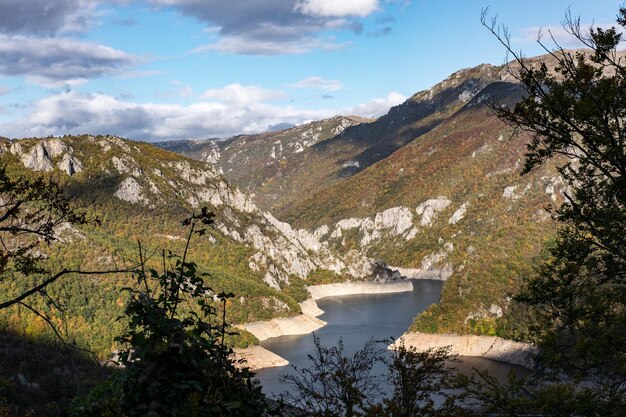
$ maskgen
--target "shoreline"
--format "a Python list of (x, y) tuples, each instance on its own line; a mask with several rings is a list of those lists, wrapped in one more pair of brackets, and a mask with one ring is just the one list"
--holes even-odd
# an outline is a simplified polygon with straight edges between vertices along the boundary
[[(367, 294), (382, 294), (412, 291), (413, 285), (410, 280), (381, 283), (369, 282), (358, 282), (316, 285), (307, 288), (311, 297), (300, 303), (302, 314), (292, 317), (236, 325), (236, 327), (250, 332), (261, 341), (274, 337), (286, 335), (302, 335), (311, 333), (328, 324), (317, 317), (324, 313), (315, 302), (323, 298), (337, 296)], [(402, 342), (408, 347), (413, 347), (420, 351), (449, 346), (453, 355), (484, 358), (495, 361), (523, 367), (531, 370), (535, 367), (533, 357), (539, 349), (534, 345), (491, 336), (444, 334), (432, 334), (407, 331), (388, 347), (392, 349)], [(288, 361), (259, 345), (255, 345), (244, 349), (235, 349), (236, 359), (245, 359), (249, 368), (253, 371), (260, 369), (288, 365)]]
[[(310, 297), (299, 304), (303, 314), (287, 318), (277, 318), (267, 321), (262, 321), (235, 325), (234, 327), (245, 330), (251, 333), (261, 341), (274, 337), (289, 335), (302, 335), (311, 333), (328, 324), (317, 317), (325, 312), (318, 307), (316, 301), (323, 298), (337, 296), (371, 294), (383, 294), (413, 291), (413, 283), (409, 280), (389, 282), (354, 282), (318, 285), (307, 287)], [(248, 360), (247, 366), (252, 370), (287, 365), (288, 361), (258, 345), (242, 349), (235, 349), (235, 358)]]
[(532, 370), (535, 366), (534, 357), (539, 351), (538, 347), (529, 343), (518, 342), (493, 336), (462, 335), (450, 334), (433, 334), (414, 332), (406, 332), (388, 348), (393, 349), (401, 344), (422, 351), (450, 346), (452, 355), (475, 357), (481, 357), (491, 360), (519, 366)]

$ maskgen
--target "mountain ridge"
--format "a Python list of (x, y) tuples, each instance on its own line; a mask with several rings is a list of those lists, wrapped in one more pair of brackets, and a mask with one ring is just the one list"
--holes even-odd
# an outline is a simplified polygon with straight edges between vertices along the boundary
[[(447, 279), (439, 306), (431, 306), (413, 325), (412, 330), (485, 334), (524, 339), (523, 312), (507, 295), (515, 292), (525, 276), (532, 273), (534, 261), (556, 228), (548, 207), (561, 204), (567, 185), (550, 164), (523, 177), (519, 176), (529, 135), (513, 135), (513, 130), (498, 120), (491, 109), (491, 104), (513, 106), (524, 93), (507, 66), (482, 65), (457, 71), (432, 88), (417, 93), (375, 121), (346, 128), (342, 133), (310, 147), (279, 164), (255, 172), (255, 182), (242, 177), (231, 179), (249, 190), (255, 199), (271, 190), (283, 194), (269, 203), (276, 216), (299, 228), (307, 229), (336, 252), (355, 251), (365, 256), (383, 260), (415, 276)], [(551, 60), (549, 56), (530, 59), (532, 65)]]

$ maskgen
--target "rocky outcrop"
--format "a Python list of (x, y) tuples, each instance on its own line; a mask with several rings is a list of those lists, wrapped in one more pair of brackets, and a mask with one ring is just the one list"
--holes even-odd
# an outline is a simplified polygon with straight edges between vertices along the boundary
[(41, 142), (31, 148), (30, 151), (26, 153), (21, 156), (21, 160), (25, 167), (34, 171), (41, 171), (48, 172), (53, 170), (54, 166), (51, 159), (51, 156)]
[(449, 219), (448, 223), (451, 224), (455, 224), (457, 223), (464, 218), (465, 214), (467, 211), (469, 204), (469, 202), (465, 202), (457, 209)]
[(57, 165), (60, 169), (66, 172), (66, 174), (72, 176), (82, 171), (83, 167), (82, 162), (68, 153), (63, 156), (63, 158)]
[(531, 184), (527, 184), (525, 187), (520, 190), (520, 186), (518, 185), (508, 186), (504, 189), (502, 197), (509, 200), (514, 201), (518, 200), (523, 197), (526, 193), (532, 186)]
[(438, 213), (450, 205), (451, 201), (447, 198), (442, 196), (440, 196), (434, 199), (430, 199), (420, 204), (416, 209), (416, 213), (421, 216), (420, 225), (423, 226), (430, 226), (436, 217)]
[(25, 167), (34, 171), (48, 172), (53, 171), (55, 166), (54, 161), (61, 157), (56, 166), (67, 174), (71, 176), (82, 171), (83, 167), (83, 163), (73, 155), (73, 149), (67, 145), (60, 139), (44, 139), (36, 141), (27, 151), (24, 150), (25, 146), (19, 142), (12, 142), (8, 148), (9, 152), (19, 157)]
[(452, 355), (482, 357), (492, 360), (525, 367), (531, 369), (534, 367), (534, 358), (539, 351), (537, 347), (532, 344), (517, 342), (497, 337), (468, 335), (440, 334), (431, 334), (407, 332), (398, 339), (395, 343), (389, 347), (393, 349), (402, 344), (407, 347), (413, 347), (420, 351), (450, 346)]
[(233, 349), (233, 355), (235, 360), (242, 360), (246, 362), (239, 364), (243, 367), (247, 367), (253, 371), (266, 368), (285, 366), (289, 364), (287, 360), (272, 352), (258, 345), (254, 345), (246, 348), (237, 348)]
[(121, 200), (129, 202), (133, 204), (139, 203), (146, 204), (148, 203), (148, 201), (143, 194), (143, 189), (139, 183), (132, 177), (128, 177), (119, 185), (118, 190), (114, 194), (114, 196)]
[(401, 206), (390, 208), (376, 214), (371, 218), (355, 218), (343, 219), (337, 222), (328, 239), (335, 239), (342, 238), (346, 230), (358, 229), (361, 236), (360, 246), (364, 247), (386, 236), (396, 237), (395, 236), (408, 235), (413, 227), (413, 216), (411, 210), (406, 207)]
[(374, 263), (371, 280), (375, 282), (383, 282), (398, 281), (402, 279), (402, 276), (399, 271), (389, 267), (385, 262), (379, 260)]

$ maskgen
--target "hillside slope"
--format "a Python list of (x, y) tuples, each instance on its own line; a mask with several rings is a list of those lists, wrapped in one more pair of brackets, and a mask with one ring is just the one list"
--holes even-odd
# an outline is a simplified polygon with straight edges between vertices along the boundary
[(561, 205), (567, 185), (550, 165), (520, 177), (528, 136), (513, 135), (511, 129), (499, 122), (485, 102), (492, 99), (513, 103), (522, 91), (514, 84), (494, 82), (480, 92), (460, 110), (436, 127), (372, 166), (284, 209), (284, 216), (299, 227), (323, 228), (328, 232), (320, 237), (338, 251), (344, 248), (382, 259), (395, 267), (402, 267), (403, 275), (447, 279), (439, 306), (433, 306), (418, 318), (413, 328), (420, 331), (474, 333), (523, 338), (524, 326), (518, 306), (512, 304), (508, 295), (515, 293), (523, 278), (532, 273), (534, 260), (555, 231), (555, 224), (549, 213), (549, 207)]
[[(237, 156), (213, 158), (214, 162), (232, 182), (254, 195), (255, 201), (263, 208), (271, 211), (280, 217), (284, 217), (284, 207), (356, 173), (385, 158), (420, 135), (428, 132), (459, 109), (498, 75), (500, 68), (484, 65), (477, 68), (461, 70), (431, 89), (414, 95), (404, 103), (391, 109), (389, 113), (372, 122), (350, 125), (344, 122), (339, 126), (345, 126), (341, 130), (322, 128), (327, 132), (340, 132), (303, 149), (293, 135), (297, 128), (250, 137), (235, 137), (224, 142), (202, 143), (202, 152), (198, 153), (197, 142), (187, 146), (158, 144), (195, 158), (201, 155), (216, 155), (215, 148), (226, 149)], [(294, 147), (302, 151), (286, 153), (276, 161), (276, 142), (283, 149)], [(334, 125), (343, 118), (333, 118), (319, 123)], [(229, 166), (231, 159), (237, 165)], [(285, 142), (286, 138), (296, 142)], [(320, 124), (313, 129), (321, 129)]]
[[(249, 197), (229, 184), (212, 166), (150, 145), (109, 136), (84, 136), (12, 141), (0, 140), (0, 161), (12, 175), (26, 177), (49, 175), (58, 179), (75, 199), (76, 203), (101, 219), (102, 226), (77, 229), (69, 225), (58, 232), (61, 242), (46, 248), (51, 264), (100, 270), (122, 264), (131, 265), (138, 259), (137, 241), (141, 241), (153, 267), (160, 269), (162, 249), (182, 254), (185, 232), (179, 221), (201, 206), (206, 206), (216, 214), (216, 223), (207, 236), (196, 240), (191, 248), (190, 259), (198, 263), (201, 271), (210, 273), (209, 284), (217, 291), (234, 292), (238, 296), (229, 307), (229, 319), (237, 323), (297, 314), (300, 310), (297, 303), (306, 297), (305, 280), (326, 279), (361, 279), (371, 274), (373, 261), (356, 253), (350, 253), (337, 257), (313, 235), (303, 230), (295, 230), (258, 209)], [(43, 303), (41, 307), (58, 320), (65, 315), (71, 335), (82, 345), (104, 354), (111, 349), (113, 337), (119, 333), (121, 323), (116, 321), (124, 306), (124, 296), (119, 289), (134, 283), (130, 276), (123, 275), (96, 279), (71, 278), (49, 289), (67, 304), (65, 313)], [(34, 334), (45, 329), (45, 324), (20, 308), (3, 312), (2, 327), (23, 333)], [(24, 279), (0, 281), (7, 296), (18, 293), (28, 285)]]
[(265, 210), (271, 210), (283, 194), (282, 183), (277, 186), (267, 183), (267, 176), (279, 173), (286, 161), (290, 161), (311, 147), (340, 134), (347, 128), (372, 121), (361, 117), (351, 116), (339, 116), (330, 119), (315, 121), (280, 131), (249, 135), (242, 135), (222, 140), (189, 140), (161, 142), (155, 145), (187, 156), (202, 161), (213, 164), (233, 182), (247, 192), (255, 193), (255, 203)]
[[(523, 278), (532, 273), (534, 260), (555, 231), (548, 207), (561, 205), (566, 184), (550, 165), (520, 178), (528, 136), (516, 135), (496, 118), (489, 105), (514, 105), (523, 92), (505, 67), (481, 66), (458, 71), (431, 89), (418, 93), (376, 121), (347, 128), (340, 134), (310, 147), (276, 165), (266, 166), (255, 172), (257, 183), (245, 183), (257, 197), (271, 193), (276, 216), (300, 228), (307, 228), (337, 253), (350, 251), (385, 260), (409, 276), (447, 279), (440, 305), (433, 306), (416, 321), (414, 330), (490, 334), (521, 338), (524, 332), (523, 313), (509, 300)], [(530, 59), (532, 65), (544, 62), (555, 65), (550, 56)]]

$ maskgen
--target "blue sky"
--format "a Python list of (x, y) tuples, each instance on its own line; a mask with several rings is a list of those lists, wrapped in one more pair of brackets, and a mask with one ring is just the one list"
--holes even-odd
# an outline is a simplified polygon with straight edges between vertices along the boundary
[(543, 53), (535, 41), (539, 28), (549, 29), (566, 48), (575, 46), (559, 27), (568, 7), (584, 24), (611, 25), (621, 3), (616, 1), (502, 0), (142, 0), (0, 0), (0, 135), (12, 138), (85, 133), (112, 134), (146, 141), (216, 137), (263, 131), (277, 127), (346, 113), (376, 118), (418, 91), (429, 88), (458, 69), (483, 63), (502, 64), (506, 51), (480, 23), (480, 12), (485, 7), (510, 29), (513, 45), (529, 56)]

